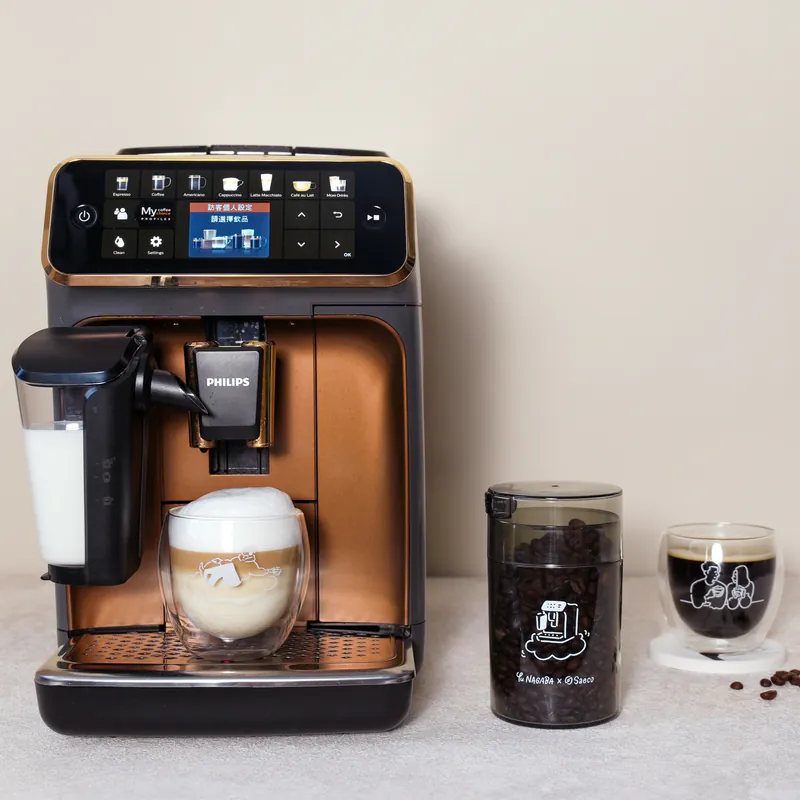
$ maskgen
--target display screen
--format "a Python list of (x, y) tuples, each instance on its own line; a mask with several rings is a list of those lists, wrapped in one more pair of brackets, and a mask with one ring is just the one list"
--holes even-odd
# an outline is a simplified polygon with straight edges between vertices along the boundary
[(233, 257), (264, 258), (269, 257), (270, 239), (270, 202), (238, 203), (191, 202), (189, 206), (189, 249), (188, 254), (190, 258), (229, 258)]
[(60, 169), (55, 179), (48, 245), (49, 262), (60, 272), (73, 275), (170, 273), (175, 275), (224, 273), (251, 274), (391, 275), (403, 267), (407, 259), (406, 184), (400, 169), (385, 161), (303, 161), (199, 159), (190, 161), (143, 159), (75, 160)]

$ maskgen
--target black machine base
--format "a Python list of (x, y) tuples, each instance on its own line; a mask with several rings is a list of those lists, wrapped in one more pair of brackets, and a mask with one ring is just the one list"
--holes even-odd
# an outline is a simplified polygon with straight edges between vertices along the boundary
[(181, 688), (49, 686), (36, 683), (36, 690), (40, 713), (45, 723), (57, 733), (82, 736), (198, 736), (335, 733), (388, 731), (400, 725), (409, 713), (412, 694), (412, 681), (384, 686), (294, 687), (285, 689), (222, 687), (189, 689)]
[(277, 653), (254, 662), (216, 663), (192, 657), (172, 630), (142, 629), (75, 633), (36, 673), (36, 690), (40, 713), (45, 723), (56, 732), (73, 735), (198, 736), (375, 732), (391, 730), (402, 723), (410, 709), (417, 651), (422, 655), (425, 624), (398, 629), (393, 626), (331, 627), (297, 626)]

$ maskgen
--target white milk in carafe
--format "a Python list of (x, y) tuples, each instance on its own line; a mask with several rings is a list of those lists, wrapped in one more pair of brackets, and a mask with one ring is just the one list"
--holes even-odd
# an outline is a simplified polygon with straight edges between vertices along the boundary
[(48, 427), (25, 429), (23, 433), (41, 555), (47, 563), (57, 566), (83, 566), (85, 562), (84, 452), (82, 424), (75, 423), (56, 423), (56, 430), (51, 422)]

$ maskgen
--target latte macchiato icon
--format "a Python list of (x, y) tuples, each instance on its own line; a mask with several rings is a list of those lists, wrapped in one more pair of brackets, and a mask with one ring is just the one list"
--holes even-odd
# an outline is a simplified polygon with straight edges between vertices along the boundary
[(194, 654), (215, 660), (238, 660), (258, 658), (276, 651), (291, 631), (304, 598), (308, 579), (308, 543), (304, 517), (285, 493), (270, 488), (222, 489), (169, 512), (164, 524), (160, 552), (160, 577), (164, 602), (172, 624), (185, 646)]

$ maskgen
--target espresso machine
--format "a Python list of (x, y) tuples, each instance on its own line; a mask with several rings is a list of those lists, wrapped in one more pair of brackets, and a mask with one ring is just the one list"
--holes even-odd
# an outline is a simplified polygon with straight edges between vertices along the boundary
[[(42, 253), (50, 327), (23, 341), (13, 357), (40, 545), (55, 589), (58, 648), (36, 673), (35, 684), (41, 718), (54, 730), (65, 734), (136, 735), (303, 733), (389, 730), (405, 720), (423, 653), (425, 561), (421, 314), (412, 182), (405, 168), (381, 152), (292, 147), (206, 146), (122, 149), (117, 155), (70, 158), (56, 167), (49, 180)], [(263, 486), (283, 489), (304, 514), (310, 542), (311, 579), (296, 627), (275, 655), (252, 662), (219, 663), (190, 656), (169, 626), (158, 585), (157, 548), (162, 521), (169, 510), (219, 488)]]

